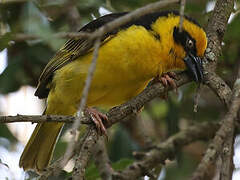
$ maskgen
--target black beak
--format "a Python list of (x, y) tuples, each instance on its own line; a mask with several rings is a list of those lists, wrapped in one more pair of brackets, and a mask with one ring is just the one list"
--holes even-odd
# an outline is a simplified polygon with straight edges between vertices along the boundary
[(202, 59), (193, 55), (190, 52), (184, 59), (184, 61), (187, 67), (187, 70), (189, 74), (193, 79), (195, 82), (200, 83), (203, 81), (203, 72)]

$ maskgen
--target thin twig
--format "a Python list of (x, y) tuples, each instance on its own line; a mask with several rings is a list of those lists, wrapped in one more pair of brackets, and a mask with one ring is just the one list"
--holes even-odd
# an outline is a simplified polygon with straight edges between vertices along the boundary
[[(74, 121), (76, 117), (71, 116), (53, 115), (17, 115), (15, 116), (0, 116), (0, 123), (7, 123), (24, 122), (30, 122), (34, 123), (47, 122), (59, 122), (70, 123), (74, 122)], [(81, 123), (87, 123), (87, 119), (83, 119), (82, 118)]]
[[(62, 38), (66, 39), (71, 38), (87, 38), (91, 36), (91, 34), (86, 32), (63, 32), (59, 33), (53, 34), (52, 38)], [(13, 34), (12, 40), (18, 42), (30, 40), (44, 40), (43, 37), (39, 36), (40, 35), (26, 34), (18, 33), (14, 35)]]
[(149, 13), (154, 12), (160, 9), (161, 8), (174, 3), (178, 3), (180, 1), (178, 0), (163, 0), (153, 3), (149, 4), (141, 8), (139, 8), (115, 20), (108, 23), (97, 30), (92, 34), (92, 38), (95, 39), (93, 38), (101, 37), (108, 32), (109, 32), (122, 25), (130, 21), (138, 18)]
[[(96, 32), (90, 33), (77, 32), (61, 33), (54, 34), (53, 37), (60, 38), (90, 38), (93, 40), (103, 36), (105, 34), (124, 24), (139, 17), (149, 13), (152, 12), (159, 10), (161, 8), (170, 4), (177, 3), (180, 1), (178, 0), (164, 0), (149, 4), (132, 12), (128, 13), (128, 14), (108, 23), (95, 31)], [(12, 40), (17, 42), (20, 41), (29, 40), (42, 39), (42, 37), (35, 35), (21, 34), (17, 34), (13, 36)]]
[(90, 66), (88, 71), (88, 75), (86, 79), (84, 88), (82, 94), (80, 104), (78, 110), (79, 108), (78, 119), (77, 117), (72, 127), (72, 137), (70, 142), (69, 140), (68, 146), (66, 151), (64, 160), (62, 162), (62, 167), (64, 167), (68, 161), (71, 155), (74, 148), (76, 135), (78, 133), (76, 133), (79, 128), (82, 117), (83, 119), (84, 114), (83, 112), (85, 108), (89, 91), (91, 83), (96, 66), (98, 54), (98, 50), (100, 46), (100, 39), (101, 38), (97, 39), (94, 46), (93, 59)]
[(197, 88), (195, 93), (194, 100), (193, 112), (197, 113), (198, 111), (198, 106), (200, 97), (200, 93), (202, 86), (202, 84), (199, 84)]
[(187, 0), (181, 0), (180, 9), (180, 14), (179, 12), (180, 16), (179, 27), (179, 31), (182, 32), (182, 29), (184, 17), (184, 12), (186, 1)]

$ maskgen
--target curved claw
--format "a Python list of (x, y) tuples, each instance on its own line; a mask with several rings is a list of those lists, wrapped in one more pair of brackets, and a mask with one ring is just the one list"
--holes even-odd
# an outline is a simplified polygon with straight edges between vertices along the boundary
[(104, 135), (104, 136), (108, 137), (107, 135), (107, 131), (103, 123), (103, 120), (107, 122), (108, 122), (108, 119), (106, 115), (100, 112), (93, 108), (87, 108), (86, 110), (89, 114), (96, 127), (97, 131), (100, 135)]
[[(175, 80), (177, 80), (178, 79), (175, 73), (173, 72), (166, 72), (168, 73), (163, 73), (160, 77), (158, 76), (153, 79), (153, 82), (161, 82), (166, 88), (170, 86), (174, 89), (175, 93), (179, 94), (178, 93), (178, 91), (177, 86), (175, 82)], [(161, 98), (165, 99), (168, 99), (168, 93), (166, 90), (166, 94)]]
[(162, 74), (162, 75), (159, 79), (165, 87), (171, 86), (175, 91), (177, 93), (178, 91), (177, 86), (175, 82), (175, 81), (177, 78), (176, 74), (173, 72), (169, 72)]

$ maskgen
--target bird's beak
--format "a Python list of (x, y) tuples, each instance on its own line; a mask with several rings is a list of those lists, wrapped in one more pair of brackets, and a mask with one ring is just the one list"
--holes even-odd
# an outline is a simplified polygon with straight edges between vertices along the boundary
[(187, 70), (189, 74), (193, 79), (195, 82), (200, 83), (203, 81), (203, 72), (202, 59), (199, 57), (195, 56), (190, 53), (184, 58), (184, 61), (187, 67)]

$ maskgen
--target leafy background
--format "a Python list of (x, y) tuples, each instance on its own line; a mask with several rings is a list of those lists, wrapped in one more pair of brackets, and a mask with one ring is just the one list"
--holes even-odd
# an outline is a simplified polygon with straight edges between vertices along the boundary
[[(1, 64), (4, 69), (0, 76), (0, 90), (2, 102), (8, 102), (8, 98), (11, 93), (22, 90), (22, 87), (35, 87), (39, 76), (42, 70), (49, 60), (54, 54), (63, 44), (65, 40), (52, 36), (56, 33), (63, 32), (75, 31), (88, 22), (102, 15), (107, 12), (115, 12), (130, 11), (154, 1), (155, 0), (117, 0), (113, 1), (107, 0), (77, 0), (73, 1), (61, 0), (42, 0), (11, 2), (5, 1), (0, 1), (0, 51), (7, 49), (7, 65), (5, 69)], [(168, 137), (194, 123), (206, 121), (217, 121), (225, 114), (225, 108), (214, 94), (206, 87), (202, 90), (197, 114), (193, 112), (193, 106), (194, 96), (196, 92), (196, 85), (190, 84), (179, 89), (179, 94), (170, 93), (167, 101), (158, 98), (146, 105), (140, 116), (128, 122), (124, 122), (116, 125), (109, 130), (109, 141), (106, 143), (109, 155), (114, 169), (121, 170), (134, 160), (132, 153), (134, 151), (144, 151), (149, 149), (152, 143), (164, 141)], [(240, 37), (239, 33), (240, 25), (239, 1), (235, 5), (236, 11), (235, 15), (229, 23), (222, 48), (223, 52), (218, 64), (217, 72), (227, 83), (231, 88), (236, 74), (236, 66), (240, 61)], [(196, 142), (178, 151), (176, 160), (168, 160), (163, 168), (160, 164), (155, 170), (157, 174), (161, 174), (160, 178), (167, 180), (181, 179), (185, 179), (191, 175), (200, 160), (208, 142)], [(23, 147), (23, 141), (17, 134), (18, 130), (23, 128), (20, 123), (15, 130), (10, 125), (0, 124), (0, 152), (4, 152), (0, 158), (0, 172), (4, 172), (0, 178), (19, 179), (31, 179), (37, 176), (33, 173), (25, 174), (21, 171), (17, 174), (8, 163), (7, 159), (15, 159), (15, 165)], [(205, 0), (198, 1), (188, 0), (186, 7), (186, 14), (196, 19), (204, 27), (206, 24), (214, 2)], [(62, 137), (56, 146), (55, 159), (64, 153), (66, 146), (67, 128), (70, 126), (66, 126)], [(87, 180), (100, 178), (97, 170), (92, 160), (86, 172)], [(36, 35), (40, 37), (38, 40), (17, 41), (15, 35), (20, 33), (31, 35)], [(80, 15), (76, 22), (72, 21), (72, 14), (74, 7)], [(240, 163), (236, 156), (234, 160), (236, 168), (235, 172), (235, 176), (239, 173)], [(0, 112), (5, 115), (8, 112), (6, 107), (0, 103)], [(71, 175), (67, 170), (62, 173), (62, 180)], [(178, 9), (178, 6), (171, 6), (164, 9)], [(240, 145), (237, 137), (235, 144), (236, 148)], [(33, 96), (33, 90), (27, 96)], [(16, 100), (12, 103), (24, 103)], [(44, 107), (44, 102), (37, 105)], [(21, 114), (20, 110), (16, 109), (15, 111)], [(209, 171), (214, 172), (211, 168)], [(11, 152), (10, 156), (7, 152)]]

